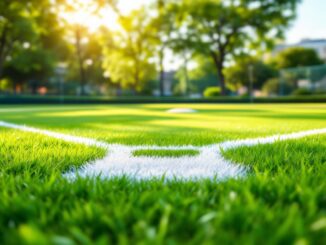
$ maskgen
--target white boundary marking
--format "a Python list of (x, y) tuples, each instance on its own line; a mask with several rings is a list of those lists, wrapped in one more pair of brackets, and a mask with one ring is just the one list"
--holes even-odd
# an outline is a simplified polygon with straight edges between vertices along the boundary
[[(326, 128), (310, 130), (293, 133), (253, 139), (238, 140), (228, 141), (217, 144), (199, 147), (190, 145), (186, 146), (129, 146), (118, 144), (111, 144), (83, 137), (73, 136), (46, 130), (4, 122), (0, 121), (0, 127), (12, 128), (23, 131), (41, 134), (54, 138), (69, 142), (104, 148), (108, 150), (107, 155), (103, 158), (87, 164), (83, 167), (77, 170), (65, 174), (69, 179), (73, 179), (77, 176), (86, 177), (94, 177), (109, 178), (125, 176), (138, 180), (158, 178), (172, 179), (185, 180), (196, 180), (205, 178), (222, 180), (228, 178), (237, 178), (245, 175), (247, 171), (246, 167), (231, 162), (223, 157), (221, 151), (246, 146), (252, 146), (260, 144), (271, 144), (277, 141), (302, 138), (307, 136), (323, 134), (326, 133)], [(144, 157), (146, 156), (137, 157), (133, 156), (133, 152), (141, 149), (164, 150), (179, 150), (186, 149), (199, 151), (198, 156), (184, 156), (179, 158), (163, 157)]]

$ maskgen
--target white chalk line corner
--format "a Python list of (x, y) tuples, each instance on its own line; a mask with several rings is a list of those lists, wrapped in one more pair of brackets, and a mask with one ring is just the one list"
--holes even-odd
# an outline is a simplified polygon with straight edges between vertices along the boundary
[[(77, 177), (99, 177), (103, 179), (121, 177), (128, 177), (135, 180), (149, 180), (153, 179), (178, 180), (190, 180), (211, 179), (222, 180), (230, 178), (239, 178), (245, 176), (248, 170), (245, 166), (231, 162), (223, 157), (222, 151), (233, 149), (245, 146), (254, 146), (260, 144), (271, 144), (280, 141), (302, 138), (308, 136), (326, 134), (326, 128), (310, 130), (286, 134), (250, 139), (226, 141), (218, 144), (214, 144), (200, 147), (191, 145), (187, 146), (168, 146), (164, 147), (158, 146), (128, 146), (120, 144), (110, 144), (92, 139), (83, 137), (74, 136), (36, 128), (0, 121), (0, 127), (10, 128), (44, 135), (69, 142), (105, 148), (108, 152), (104, 158), (86, 164), (82, 167), (76, 170), (65, 173), (64, 176), (72, 180)], [(134, 156), (133, 152), (137, 150), (195, 150), (200, 153), (195, 156), (185, 156), (176, 158), (172, 157), (160, 157)]]

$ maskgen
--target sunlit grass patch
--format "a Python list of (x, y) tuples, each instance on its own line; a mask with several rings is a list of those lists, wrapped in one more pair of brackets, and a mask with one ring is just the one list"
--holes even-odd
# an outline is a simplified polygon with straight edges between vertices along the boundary
[(282, 142), (278, 142), (271, 144), (259, 145), (252, 147), (245, 146), (223, 152), (225, 157), (235, 162), (247, 165), (248, 166), (255, 171), (274, 174), (279, 173), (286, 173), (290, 172), (292, 174), (300, 171), (304, 174), (310, 173), (325, 174), (326, 177), (326, 135), (321, 135), (319, 136), (314, 136), (306, 137), (302, 139), (290, 140)]
[(199, 151), (197, 150), (155, 150), (146, 149), (142, 150), (137, 150), (133, 152), (133, 156), (139, 156), (158, 157), (171, 157), (176, 158), (186, 156), (195, 156), (199, 154)]
[[(248, 166), (249, 174), (244, 178), (221, 181), (178, 181), (152, 180), (135, 182), (127, 178), (100, 179), (78, 178), (72, 182), (62, 177), (63, 172), (104, 156), (105, 150), (64, 142), (39, 135), (0, 128), (0, 244), (199, 244), (326, 244), (325, 226), (326, 212), (325, 180), (326, 172), (326, 135), (316, 136), (264, 145), (235, 149), (223, 153), (228, 159)], [(71, 106), (27, 106), (23, 108), (16, 106), (0, 106), (0, 120), (82, 136), (103, 139), (108, 142), (132, 145), (207, 145), (225, 140), (270, 135), (325, 127), (326, 113), (324, 104), (275, 105), (187, 105), (199, 111), (195, 115), (167, 115), (165, 111), (175, 105)], [(150, 150), (141, 153), (145, 156), (163, 155), (171, 157), (181, 152), (154, 152)]]
[[(24, 108), (16, 106), (0, 106), (1, 120), (13, 123), (26, 125), (68, 134), (93, 138), (110, 143), (116, 143), (130, 145), (159, 145), (163, 146), (176, 145), (191, 145), (200, 146), (217, 143), (227, 140), (241, 139), (272, 135), (325, 127), (326, 113), (325, 104), (287, 104), (253, 105), (191, 104), (164, 104), (148, 105), (105, 105), (37, 106), (24, 106)], [(166, 110), (177, 107), (193, 108), (199, 112), (194, 114), (167, 114)]]
[(85, 146), (85, 145), (69, 143), (41, 135), (13, 130), (8, 130), (0, 129), (0, 173), (25, 174), (27, 173), (34, 176), (41, 175), (49, 175), (52, 173), (61, 173), (70, 169), (73, 168), (79, 167), (86, 163), (101, 157), (105, 155), (105, 150), (98, 148)]

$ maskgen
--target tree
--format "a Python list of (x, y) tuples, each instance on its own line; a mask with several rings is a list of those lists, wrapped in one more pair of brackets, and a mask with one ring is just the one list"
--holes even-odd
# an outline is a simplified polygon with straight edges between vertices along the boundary
[(295, 16), (295, 11), (297, 4), (301, 0), (276, 0), (272, 1), (266, 0), (241, 0), (235, 1), (231, 0), (227, 1), (223, 0), (183, 0), (179, 3), (176, 3), (178, 10), (182, 12), (182, 16), (181, 28), (186, 31), (188, 38), (185, 40), (192, 43), (192, 49), (203, 54), (210, 56), (214, 62), (220, 84), (222, 91), (222, 95), (226, 93), (224, 68), (227, 61), (242, 53), (246, 53), (250, 50), (255, 49), (270, 48), (274, 40), (283, 37), (284, 32)]
[(295, 88), (295, 86), (293, 84), (293, 83), (286, 81), (287, 82), (283, 82), (278, 78), (272, 78), (268, 80), (264, 84), (262, 88), (262, 89), (266, 94), (271, 95), (289, 95)]
[(311, 66), (323, 64), (323, 62), (318, 56), (315, 50), (307, 48), (297, 47), (291, 47), (293, 48), (288, 48), (280, 52), (272, 61), (276, 67), (276, 68), (280, 69), (293, 68), (298, 67)]
[(271, 66), (254, 57), (247, 56), (237, 59), (236, 58), (234, 65), (225, 68), (225, 73), (226, 83), (236, 89), (244, 86), (249, 87), (250, 81), (250, 76), (252, 76), (253, 87), (257, 89), (261, 89), (263, 85), (266, 81), (270, 79), (278, 76), (278, 72)]
[(13, 88), (15, 93), (15, 84), (25, 81), (33, 79), (35, 82), (31, 84), (33, 93), (35, 93), (37, 80), (43, 80), (52, 73), (57, 60), (60, 58), (60, 53), (64, 53), (64, 42), (62, 38), (63, 31), (58, 22), (58, 17), (56, 12), (53, 8), (53, 3), (49, 0), (42, 0), (38, 1), (34, 0), (10, 1), (5, 0), (0, 2), (0, 77), (5, 74), (14, 81)]
[(35, 94), (40, 83), (53, 74), (54, 68), (56, 63), (53, 55), (50, 50), (48, 50), (35, 46), (22, 50), (15, 53), (10, 61), (6, 65), (4, 71), (5, 75), (11, 78), (13, 87), (13, 91), (16, 92), (17, 86), (22, 87), (23, 84), (29, 82), (31, 89), (32, 94)]
[[(61, 4), (63, 12), (61, 16), (67, 29), (67, 36), (73, 44), (74, 50), (74, 57), (70, 60), (75, 60), (75, 64), (70, 63), (71, 67), (75, 68), (77, 67), (79, 78), (81, 91), (80, 92), (81, 96), (86, 94), (85, 87), (87, 83), (88, 77), (87, 78), (88, 68), (93, 64), (94, 60), (94, 56), (87, 50), (93, 46), (98, 46), (94, 42), (90, 45), (90, 40), (94, 40), (95, 35), (90, 29), (84, 19), (92, 19), (98, 15), (98, 10), (102, 7), (107, 5), (104, 0), (92, 1), (91, 0), (87, 1), (72, 0), (70, 1), (65, 1)], [(95, 58), (99, 59), (100, 57)]]
[(127, 16), (120, 15), (120, 21), (122, 30), (112, 34), (111, 37), (107, 36), (107, 40), (104, 47), (104, 55), (103, 68), (109, 75), (112, 81), (120, 84), (124, 87), (132, 88), (134, 92), (141, 91), (146, 82), (152, 79), (155, 79), (156, 73), (155, 66), (152, 60), (154, 51), (153, 48), (153, 40), (148, 29), (149, 25), (148, 15), (143, 8), (132, 12)]
[(10, 59), (11, 54), (15, 48), (20, 48), (23, 44), (27, 45), (35, 40), (37, 36), (37, 26), (35, 26), (35, 19), (33, 13), (37, 1), (29, 0), (2, 0), (0, 3), (0, 78), (2, 78), (3, 74), (4, 65), (6, 60)]
[[(193, 57), (192, 61), (194, 61), (196, 65), (191, 69), (187, 72), (189, 81), (188, 84), (189, 87), (188, 90), (193, 93), (198, 93), (202, 94), (206, 89), (206, 88), (216, 86), (216, 72), (214, 68), (214, 65), (211, 59), (207, 59), (205, 56), (201, 55), (195, 55), (197, 56)], [(184, 76), (184, 72), (182, 69), (181, 71), (177, 73), (180, 82), (185, 80)]]
[(150, 32), (154, 39), (155, 51), (157, 59), (159, 74), (159, 83), (160, 95), (164, 97), (164, 79), (165, 69), (164, 64), (166, 52), (171, 46), (171, 34), (176, 30), (175, 24), (172, 20), (174, 19), (174, 12), (170, 10), (173, 6), (170, 1), (166, 0), (155, 0), (152, 9), (155, 13), (154, 17), (150, 21), (149, 25)]
[(185, 95), (189, 94), (191, 85), (190, 82), (191, 82), (191, 78), (189, 72), (189, 64), (190, 62), (196, 55), (192, 48), (191, 49), (191, 44), (188, 40), (187, 42), (185, 35), (181, 32), (177, 32), (176, 34), (176, 38), (172, 39), (170, 45), (175, 54), (178, 54), (182, 61), (182, 65), (180, 70), (177, 72), (178, 78), (183, 80), (184, 93)]
[(70, 43), (70, 50), (69, 55), (66, 60), (67, 61), (68, 71), (66, 75), (66, 79), (70, 81), (79, 81), (80, 87), (79, 93), (83, 96), (86, 92), (86, 85), (94, 84), (99, 85), (103, 83), (104, 81), (102, 65), (102, 45), (101, 47), (102, 30), (95, 33), (91, 33), (85, 29), (83, 33), (83, 37), (79, 42), (78, 49), (76, 49), (76, 43)]

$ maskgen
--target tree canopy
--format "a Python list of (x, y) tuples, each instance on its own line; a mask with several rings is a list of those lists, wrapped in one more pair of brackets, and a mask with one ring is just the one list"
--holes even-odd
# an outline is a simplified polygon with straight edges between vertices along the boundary
[(147, 81), (154, 79), (156, 74), (155, 65), (151, 60), (154, 52), (152, 42), (153, 42), (153, 38), (148, 27), (149, 20), (145, 8), (131, 12), (128, 16), (120, 16), (120, 19), (122, 30), (112, 33), (112, 36), (108, 37), (110, 39), (105, 43), (104, 52), (104, 57), (103, 66), (108, 75), (115, 82), (120, 83), (122, 87), (131, 88), (136, 92), (141, 90)]
[(63, 30), (58, 23), (58, 17), (49, 0), (24, 0), (20, 1), (10, 0), (5, 0), (0, 2), (0, 79), (6, 74), (12, 78), (15, 83), (19, 80), (26, 81), (32, 78), (40, 80), (50, 76), (53, 71), (56, 64), (64, 52), (65, 48), (63, 40)]
[(237, 1), (207, 0), (200, 0), (196, 1), (188, 0), (183, 0), (174, 4), (178, 6), (175, 10), (180, 12), (180, 29), (187, 34), (184, 45), (193, 49), (197, 52), (205, 54), (213, 59), (223, 94), (225, 94), (225, 77), (224, 70), (226, 62), (241, 54), (250, 52), (253, 48), (258, 49), (263, 49), (270, 48), (276, 39), (283, 37), (284, 32), (295, 16), (295, 9), (300, 0), (277, 0), (273, 1), (265, 0), (241, 0)]
[[(38, 80), (40, 85), (44, 80), (51, 80), (59, 66), (66, 67), (64, 77), (71, 82), (79, 83), (80, 94), (86, 94), (86, 85), (108, 83), (137, 91), (145, 91), (152, 86), (150, 81), (158, 80), (160, 94), (164, 95), (164, 76), (168, 70), (166, 66), (167, 56), (177, 62), (173, 69), (180, 81), (179, 90), (186, 94), (190, 92), (201, 92), (208, 86), (221, 86), (221, 94), (226, 94), (227, 82), (235, 87), (248, 83), (248, 66), (254, 66), (254, 87), (261, 88), (263, 82), (269, 78), (273, 72), (271, 68), (258, 59), (243, 58), (256, 56), (272, 48), (276, 41), (282, 40), (285, 31), (295, 17), (296, 8), (300, 0), (181, 0), (154, 0), (144, 6), (130, 12), (121, 11), (119, 0), (3, 0), (0, 3), (0, 80), (4, 78), (16, 84), (25, 83), (31, 80)], [(320, 64), (321, 62), (312, 50), (295, 49), (283, 52), (277, 56), (274, 62), (277, 69), (299, 66)], [(192, 63), (197, 63), (197, 68), (193, 69)]]
[(230, 66), (225, 69), (225, 74), (226, 80), (229, 85), (235, 89), (243, 86), (248, 87), (252, 79), (254, 89), (261, 89), (263, 85), (266, 81), (270, 79), (278, 76), (278, 73), (272, 66), (265, 63), (256, 57), (246, 56), (241, 58), (237, 59), (234, 65)]
[(307, 48), (297, 47), (292, 47), (286, 49), (282, 51), (273, 59), (272, 63), (279, 69), (293, 68), (298, 67), (311, 66), (323, 64), (323, 62), (318, 56), (315, 50)]

